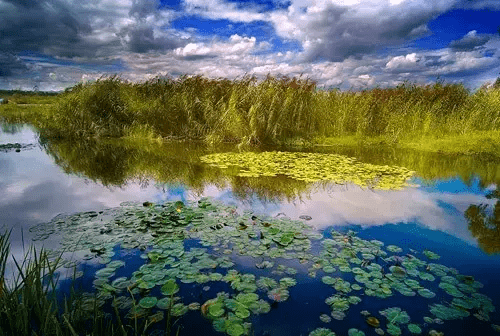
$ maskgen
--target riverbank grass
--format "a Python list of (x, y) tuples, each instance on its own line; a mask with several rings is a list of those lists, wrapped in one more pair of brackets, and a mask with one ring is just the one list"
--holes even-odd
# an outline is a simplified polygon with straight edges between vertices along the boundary
[(500, 157), (500, 151), (494, 144), (498, 136), (496, 132), (500, 130), (500, 86), (482, 88), (471, 94), (462, 84), (445, 84), (441, 82), (424, 86), (405, 83), (394, 88), (377, 88), (360, 92), (333, 90), (319, 90), (311, 80), (299, 78), (269, 77), (259, 82), (254, 76), (234, 80), (205, 78), (201, 76), (173, 78), (160, 77), (141, 83), (131, 83), (114, 76), (89, 83), (81, 83), (55, 97), (50, 97), (52, 104), (26, 106), (6, 104), (0, 106), (0, 115), (6, 121), (28, 122), (41, 129), (45, 136), (68, 138), (150, 138), (200, 140), (208, 144), (231, 142), (253, 146), (298, 143), (334, 144), (396, 145), (423, 150), (468, 153), (485, 152)]

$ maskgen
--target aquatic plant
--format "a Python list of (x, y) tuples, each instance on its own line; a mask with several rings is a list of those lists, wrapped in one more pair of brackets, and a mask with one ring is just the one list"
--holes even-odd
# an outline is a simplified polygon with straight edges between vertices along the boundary
[[(332, 181), (339, 184), (352, 183), (362, 186), (380, 189), (399, 189), (407, 185), (406, 181), (412, 176), (413, 172), (407, 169), (400, 167), (379, 166), (357, 162), (354, 158), (333, 154), (306, 153), (300, 152), (263, 152), (259, 153), (246, 152), (242, 153), (219, 153), (202, 156), (200, 160), (213, 166), (228, 169), (235, 166), (239, 169), (238, 176), (251, 177), (282, 175), (305, 182)], [(280, 236), (280, 244), (288, 245), (291, 237), (287, 236)]]
[(335, 336), (336, 334), (332, 331), (330, 329), (324, 328), (317, 328), (309, 333), (309, 336)]
[(365, 320), (367, 324), (375, 328), (379, 327), (380, 323), (378, 319), (376, 317), (372, 316), (367, 316)]
[[(166, 319), (183, 316), (191, 307), (191, 303), (185, 301), (185, 297), (174, 297), (187, 284), (208, 293), (204, 287), (211, 282), (225, 282), (230, 290), (193, 307), (210, 320), (216, 330), (229, 334), (246, 335), (251, 326), (248, 321), (256, 315), (269, 312), (273, 302), (285, 302), (291, 295), (288, 289), (298, 282), (292, 275), (298, 272), (320, 273), (328, 296), (325, 301), (334, 319), (341, 320), (360, 302), (375, 297), (383, 299), (401, 294), (409, 296), (418, 294), (430, 300), (429, 313), (444, 321), (472, 315), (487, 322), (495, 308), (490, 299), (478, 292), (483, 285), (472, 277), (460, 274), (457, 270), (439, 264), (427, 262), (425, 254), (413, 250), (411, 255), (403, 255), (397, 246), (385, 247), (382, 241), (361, 239), (353, 232), (341, 233), (334, 230), (327, 230), (331, 238), (326, 239), (301, 220), (293, 220), (285, 216), (271, 217), (246, 211), (239, 213), (234, 207), (206, 198), (185, 202), (179, 212), (179, 203), (167, 202), (163, 204), (141, 203), (124, 203), (119, 207), (97, 212), (89, 212), (57, 217), (51, 222), (38, 225), (32, 231), (36, 238), (45, 239), (57, 232), (63, 235), (62, 246), (69, 251), (89, 252), (104, 264), (96, 272), (96, 286), (104, 302), (127, 287), (133, 295), (140, 294), (142, 298), (136, 307), (130, 307), (130, 301), (121, 298), (115, 305), (118, 310), (128, 310), (128, 317), (145, 320), (148, 313), (155, 314), (158, 308), (168, 314)], [(140, 257), (145, 261), (130, 277), (116, 277), (113, 273), (123, 265), (112, 250), (117, 246), (133, 249), (143, 245), (145, 250)], [(416, 331), (419, 325), (403, 326), (410, 323), (410, 317), (401, 307), (383, 309), (379, 313), (387, 319), (387, 334), (400, 336), (405, 328)], [(267, 277), (256, 277), (253, 273), (236, 271), (233, 267), (239, 257), (254, 258), (249, 264), (257, 268), (267, 260), (271, 271)], [(159, 287), (165, 297), (152, 304), (146, 290)], [(283, 264), (282, 260), (303, 260), (306, 264), (300, 269)], [(437, 304), (432, 300), (437, 293), (441, 299), (448, 294), (448, 305)], [(320, 240), (321, 251), (314, 254), (311, 247), (315, 240)], [(202, 247), (186, 247), (185, 240), (196, 241)], [(329, 266), (339, 269), (331, 276), (323, 271)], [(285, 245), (281, 244), (279, 236), (294, 237)], [(369, 312), (365, 312), (373, 327), (380, 329)], [(367, 255), (379, 256), (366, 265), (363, 261)], [(355, 283), (346, 280), (346, 276), (353, 276)], [(321, 319), (326, 321), (331, 317), (321, 315)], [(392, 265), (397, 261), (400, 266)]]

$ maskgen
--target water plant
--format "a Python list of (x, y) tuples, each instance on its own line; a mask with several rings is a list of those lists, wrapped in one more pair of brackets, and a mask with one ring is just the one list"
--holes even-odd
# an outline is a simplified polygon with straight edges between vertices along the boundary
[[(123, 297), (116, 305), (117, 310), (128, 310), (128, 317), (147, 320), (147, 315), (163, 311), (168, 315), (166, 319), (183, 316), (190, 309), (200, 309), (202, 315), (209, 319), (215, 329), (230, 335), (246, 335), (252, 327), (250, 321), (258, 315), (268, 313), (272, 306), (285, 305), (293, 292), (290, 288), (298, 284), (294, 274), (321, 274), (319, 279), (325, 286), (325, 307), (329, 307), (331, 319), (342, 320), (360, 303), (373, 297), (384, 299), (398, 295), (409, 296), (419, 295), (429, 300), (429, 313), (444, 321), (471, 316), (487, 322), (495, 308), (489, 298), (479, 293), (482, 284), (471, 276), (461, 274), (455, 269), (431, 262), (426, 253), (413, 250), (405, 255), (402, 248), (385, 244), (378, 240), (362, 240), (352, 231), (345, 233), (329, 230), (327, 238), (315, 231), (302, 220), (293, 220), (285, 216), (272, 217), (254, 214), (250, 211), (238, 212), (237, 208), (206, 198), (185, 202), (180, 210), (177, 202), (166, 202), (162, 204), (127, 202), (116, 208), (56, 217), (53, 221), (35, 226), (31, 230), (37, 239), (45, 239), (56, 232), (63, 235), (62, 246), (69, 251), (91, 252), (103, 265), (96, 273), (95, 286), (103, 303), (126, 286), (132, 295), (140, 295), (139, 303), (131, 308), (129, 299)], [(378, 312), (387, 319), (386, 332), (391, 335), (400, 335), (406, 327), (409, 332), (416, 333), (421, 326), (412, 322), (408, 313), (400, 307), (389, 307)], [(124, 265), (112, 250), (119, 245), (123, 250), (145, 246), (141, 256), (144, 263), (128, 277), (116, 277), (115, 271)], [(202, 303), (186, 301), (182, 290), (183, 286), (198, 286), (200, 291), (211, 293), (206, 286), (212, 282), (224, 282), (230, 291), (221, 292)], [(254, 258), (247, 264), (255, 266), (255, 270), (266, 271), (268, 276), (256, 276), (250, 272), (241, 272), (234, 268), (241, 257)], [(366, 311), (366, 322), (380, 333), (381, 323)], [(149, 294), (149, 290), (159, 290), (165, 297), (158, 300)], [(289, 267), (287, 260), (302, 260), (301, 268)], [(280, 241), (282, 236), (292, 237), (285, 245)], [(329, 321), (327, 314), (322, 314), (320, 320)], [(313, 252), (312, 244), (320, 247), (320, 251)], [(447, 296), (449, 301), (441, 300)]]
[[(355, 159), (340, 155), (296, 152), (263, 152), (259, 153), (249, 152), (241, 153), (220, 153), (207, 155), (199, 158), (204, 162), (213, 166), (228, 169), (233, 166), (239, 169), (238, 176), (252, 177), (282, 175), (295, 179), (307, 182), (332, 181), (339, 184), (354, 183), (361, 186), (379, 189), (398, 189), (407, 185), (406, 180), (412, 176), (413, 172), (405, 168), (397, 167), (379, 166), (357, 162)], [(287, 245), (292, 237), (283, 234), (279, 239), (281, 244)]]

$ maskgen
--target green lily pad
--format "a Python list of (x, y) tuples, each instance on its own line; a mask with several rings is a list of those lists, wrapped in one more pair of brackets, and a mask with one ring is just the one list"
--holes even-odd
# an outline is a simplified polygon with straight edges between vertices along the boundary
[(440, 256), (433, 252), (428, 250), (424, 250), (423, 253), (426, 256), (430, 259), (432, 260), (436, 260), (440, 258)]
[(418, 289), (418, 294), (426, 298), (430, 299), (435, 297), (436, 295), (435, 293), (427, 289), (420, 289), (419, 291)]
[(289, 297), (289, 292), (288, 290), (281, 287), (280, 287), (273, 289), (268, 292), (268, 297), (272, 300), (276, 302), (281, 302), (286, 301)]
[(317, 328), (309, 333), (309, 336), (336, 336), (336, 334), (332, 331), (330, 329), (324, 328)]
[(321, 180), (329, 180), (340, 183), (352, 182), (362, 186), (384, 189), (399, 189), (406, 185), (406, 180), (414, 173), (404, 168), (396, 167), (378, 166), (356, 162), (354, 159), (345, 156), (334, 154), (285, 152), (263, 152), (259, 153), (247, 152), (240, 153), (220, 153), (207, 155), (200, 157), (201, 161), (213, 166), (224, 167), (236, 167), (240, 169), (235, 175), (247, 177), (254, 177), (279, 174), (298, 180), (308, 182), (315, 182)]
[(144, 297), (146, 298), (142, 298), (139, 302), (139, 306), (146, 309), (149, 309), (153, 307), (157, 304), (158, 300), (156, 297)]
[(172, 306), (171, 312), (172, 316), (179, 317), (177, 316), (181, 316), (187, 313), (188, 309), (188, 307), (182, 303), (177, 303)]
[(403, 251), (402, 248), (399, 247), (394, 245), (389, 245), (385, 247), (387, 248), (386, 249), (391, 252), (396, 253), (401, 253)]
[(331, 318), (330, 316), (325, 314), (321, 314), (319, 317), (320, 320), (325, 323), (329, 323), (331, 322)]
[(287, 277), (285, 278), (280, 279), (279, 284), (281, 287), (286, 288), (291, 287), (296, 285), (296, 280), (292, 278)]
[(171, 300), (168, 296), (157, 301), (156, 306), (160, 309), (166, 310), (169, 309), (172, 301)]
[(169, 296), (175, 294), (179, 291), (179, 287), (175, 281), (176, 280), (170, 279), (161, 287), (161, 291), (163, 295)]
[(402, 331), (400, 327), (394, 324), (390, 323), (387, 326), (387, 333), (392, 336), (398, 336), (402, 334)]
[(365, 336), (365, 333), (362, 331), (355, 328), (352, 328), (348, 330), (348, 335), (351, 336)]
[(422, 332), (422, 330), (418, 325), (414, 324), (408, 324), (408, 326), (407, 326), (409, 331), (413, 334), (421, 334)]

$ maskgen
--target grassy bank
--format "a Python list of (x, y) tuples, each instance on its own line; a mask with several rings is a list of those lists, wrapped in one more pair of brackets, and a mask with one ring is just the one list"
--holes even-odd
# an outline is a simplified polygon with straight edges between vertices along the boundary
[(478, 149), (500, 156), (498, 147), (488, 145), (497, 141), (500, 128), (500, 87), (479, 90), (471, 94), (463, 85), (437, 83), (423, 87), (407, 83), (394, 88), (369, 90), (361, 92), (321, 91), (310, 80), (269, 77), (259, 82), (252, 77), (233, 80), (198, 77), (158, 78), (137, 84), (124, 81), (116, 77), (104, 78), (92, 83), (79, 84), (56, 97), (51, 97), (53, 105), (37, 105), (30, 109), (10, 108), (10, 103), (0, 106), (0, 114), (9, 121), (26, 121), (46, 130), (47, 134), (62, 137), (149, 137), (196, 139), (212, 143), (230, 141), (245, 144), (274, 144), (293, 143), (297, 140), (322, 144), (345, 144), (362, 142), (368, 144), (395, 144), (424, 150), (474, 152)]

